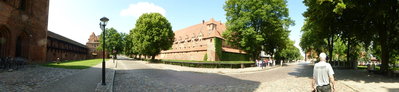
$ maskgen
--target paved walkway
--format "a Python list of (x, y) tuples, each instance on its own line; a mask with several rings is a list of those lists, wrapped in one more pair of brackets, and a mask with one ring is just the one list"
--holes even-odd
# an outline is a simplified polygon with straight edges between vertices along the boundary
[[(239, 69), (217, 68), (196, 68), (181, 66), (164, 64), (148, 63), (144, 61), (134, 60), (120, 60), (119, 63), (115, 79), (115, 87), (114, 91), (193, 91), (230, 92), (252, 91), (259, 92), (272, 92), (276, 91), (283, 92), (302, 92), (311, 91), (311, 80), (313, 65), (308, 63), (292, 63), (282, 67), (279, 67), (263, 69), (256, 67)], [(399, 92), (399, 82), (397, 78), (391, 78), (368, 73), (362, 70), (343, 70), (335, 69), (336, 85), (336, 92)]]
[[(53, 83), (48, 86), (35, 90), (38, 92), (93, 92), (96, 90), (97, 86), (97, 84), (101, 82), (102, 74), (101, 69), (102, 71), (102, 63), (99, 64), (91, 68), (85, 69), (77, 73), (70, 76), (68, 76), (60, 80)], [(107, 67), (110, 67), (108, 63), (113, 63), (110, 61), (106, 61), (107, 65)]]
[(45, 67), (37, 65), (28, 65), (21, 69), (20, 69), (10, 72), (1, 72), (0, 75), (0, 92), (31, 92), (36, 89), (45, 87), (48, 85), (60, 80), (64, 79), (65, 77), (73, 75), (81, 71), (82, 70), (74, 69), (69, 69), (57, 68)]
[(238, 74), (249, 73), (263, 71), (273, 69), (277, 67), (281, 67), (278, 65), (277, 65), (274, 67), (268, 66), (263, 68), (261, 67), (255, 67), (239, 68), (235, 69), (229, 68), (197, 68), (184, 66), (174, 65), (159, 63), (150, 63), (147, 61), (135, 60), (131, 60), (134, 61), (137, 63), (139, 63), (147, 66), (148, 67), (158, 69), (171, 70), (178, 71), (195, 72), (211, 73), (226, 74)]

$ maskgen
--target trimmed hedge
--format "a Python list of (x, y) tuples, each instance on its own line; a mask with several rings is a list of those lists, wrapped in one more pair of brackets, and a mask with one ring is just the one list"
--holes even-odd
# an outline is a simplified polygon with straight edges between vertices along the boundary
[(223, 58), (220, 60), (225, 61), (249, 61), (249, 56), (248, 55), (235, 53), (223, 52)]
[(183, 60), (158, 60), (157, 63), (161, 63), (168, 64), (184, 66), (193, 67), (210, 68), (237, 68), (250, 67), (254, 65), (255, 63), (252, 61), (201, 61)]

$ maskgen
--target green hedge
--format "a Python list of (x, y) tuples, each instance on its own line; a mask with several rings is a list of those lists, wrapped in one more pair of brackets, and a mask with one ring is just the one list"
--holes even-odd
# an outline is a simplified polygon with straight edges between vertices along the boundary
[(254, 62), (252, 61), (201, 61), (185, 60), (158, 60), (157, 63), (162, 63), (176, 65), (192, 67), (210, 68), (241, 68), (241, 64), (242, 64), (246, 67), (250, 67), (254, 65)]
[(227, 52), (223, 52), (223, 56), (221, 57), (224, 57), (220, 60), (225, 61), (249, 61), (249, 56), (245, 54), (231, 53)]
[(207, 52), (204, 56), (203, 61), (207, 61), (208, 57), (207, 56)]

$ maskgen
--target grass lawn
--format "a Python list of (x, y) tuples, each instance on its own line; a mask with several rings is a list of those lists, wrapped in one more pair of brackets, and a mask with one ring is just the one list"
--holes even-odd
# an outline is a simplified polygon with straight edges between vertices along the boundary
[[(61, 62), (58, 64), (54, 62), (49, 63), (41, 65), (44, 66), (58, 68), (74, 69), (84, 69), (89, 68), (98, 64), (102, 62), (102, 59), (91, 59), (89, 60), (85, 60), (69, 61)], [(108, 59), (105, 60), (108, 61)]]
[(219, 63), (234, 64), (238, 64), (245, 63), (243, 64), (250, 63), (254, 63), (254, 61), (201, 61), (187, 60), (170, 60), (164, 59), (161, 61), (165, 61), (180, 62), (196, 62), (211, 63)]
[[(358, 69), (367, 69), (367, 66), (357, 66)], [(380, 70), (380, 66), (375, 66), (375, 68), (376, 70)]]

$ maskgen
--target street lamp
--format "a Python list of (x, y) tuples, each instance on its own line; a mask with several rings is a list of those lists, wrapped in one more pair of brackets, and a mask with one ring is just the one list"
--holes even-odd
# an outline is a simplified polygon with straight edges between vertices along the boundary
[(102, 70), (102, 85), (106, 85), (105, 80), (105, 47), (106, 49), (105, 41), (105, 37), (106, 33), (105, 35), (106, 31), (105, 33), (105, 27), (107, 23), (109, 20), (107, 17), (103, 17), (99, 20), (101, 21), (100, 24), (100, 28), (102, 29), (103, 33), (103, 40), (102, 38), (103, 42), (103, 55)]

